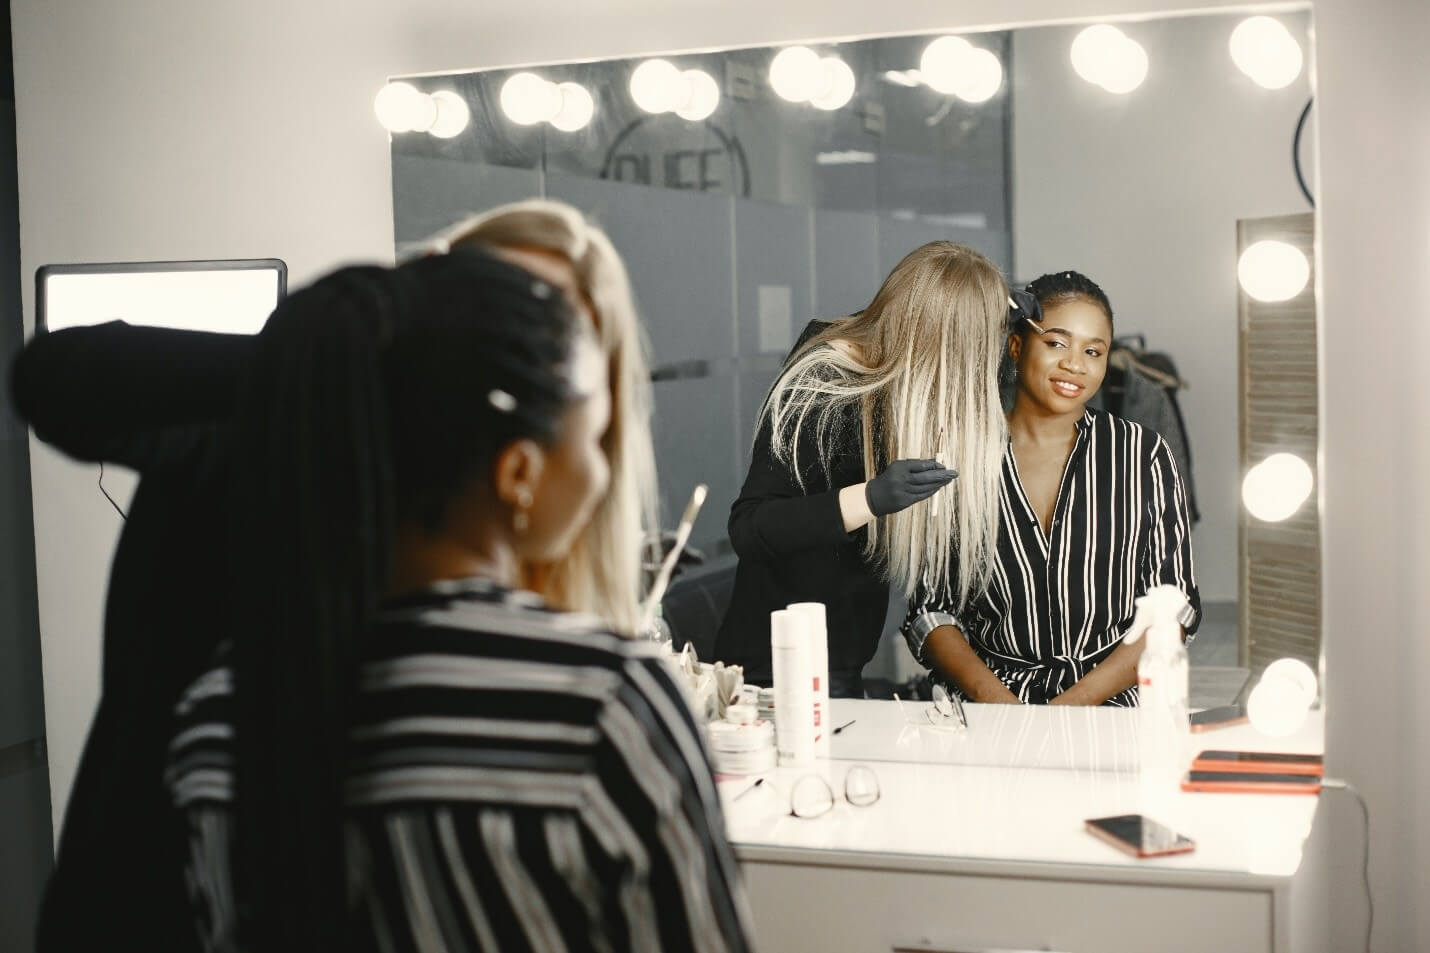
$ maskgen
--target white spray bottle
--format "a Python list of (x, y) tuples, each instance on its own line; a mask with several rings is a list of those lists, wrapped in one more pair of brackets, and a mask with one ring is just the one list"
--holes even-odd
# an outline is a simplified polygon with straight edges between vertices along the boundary
[(1133, 623), (1123, 640), (1131, 644), (1146, 634), (1146, 645), (1138, 663), (1139, 708), (1138, 717), (1140, 797), (1143, 813), (1166, 819), (1189, 761), (1190, 733), (1188, 718), (1189, 673), (1187, 653), (1182, 641), (1181, 618), (1187, 607), (1186, 596), (1174, 586), (1160, 584), (1135, 601), (1137, 608)]

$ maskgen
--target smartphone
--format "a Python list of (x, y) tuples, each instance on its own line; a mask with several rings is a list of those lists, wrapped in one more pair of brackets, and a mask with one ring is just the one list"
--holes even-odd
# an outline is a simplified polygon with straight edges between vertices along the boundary
[(1127, 814), (1086, 820), (1086, 829), (1092, 834), (1134, 857), (1145, 858), (1192, 852), (1196, 844), (1190, 839), (1151, 819), (1139, 814)]
[(1212, 708), (1190, 714), (1189, 719), (1191, 732), (1200, 732), (1242, 724), (1248, 721), (1244, 705), (1235, 704)]
[(1316, 754), (1301, 754), (1216, 750), (1206, 750), (1197, 755), (1190, 768), (1194, 771), (1305, 775), (1320, 777), (1324, 772), (1323, 756)]
[(1321, 788), (1321, 778), (1313, 775), (1284, 773), (1272, 774), (1247, 771), (1213, 771), (1191, 770), (1180, 786), (1186, 792), (1319, 794)]

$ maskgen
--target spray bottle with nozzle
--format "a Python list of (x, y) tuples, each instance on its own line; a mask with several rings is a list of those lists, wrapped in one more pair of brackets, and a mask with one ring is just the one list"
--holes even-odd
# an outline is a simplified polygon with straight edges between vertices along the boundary
[(1160, 584), (1136, 600), (1136, 612), (1132, 626), (1124, 636), (1124, 642), (1131, 644), (1146, 635), (1146, 645), (1137, 667), (1139, 695), (1138, 719), (1140, 794), (1144, 813), (1165, 817), (1171, 802), (1180, 788), (1181, 777), (1189, 762), (1188, 681), (1188, 657), (1182, 639), (1182, 619), (1188, 604), (1185, 594), (1174, 586)]

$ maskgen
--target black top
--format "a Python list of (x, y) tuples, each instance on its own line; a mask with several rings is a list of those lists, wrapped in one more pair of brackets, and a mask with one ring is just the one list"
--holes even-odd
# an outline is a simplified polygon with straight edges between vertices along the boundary
[[(716, 659), (744, 666), (746, 682), (771, 685), (770, 613), (796, 602), (820, 602), (826, 605), (831, 691), (837, 692), (842, 681), (855, 680), (878, 648), (889, 601), (888, 585), (862, 555), (867, 529), (845, 533), (838, 498), (840, 488), (866, 482), (857, 403), (840, 415), (830, 435), (828, 473), (820, 457), (814, 418), (810, 416), (799, 440), (797, 456), (804, 486), (802, 490), (788, 464), (777, 461), (770, 448), (770, 423), (765, 419), (756, 435), (749, 470), (740, 494), (732, 506), (728, 526), (730, 541), (739, 558), (731, 601), (717, 636)], [(805, 329), (796, 348), (828, 323), (815, 321)]]
[(118, 938), (135, 949), (197, 949), (197, 937), (186, 914), (181, 841), (162, 836), (177, 830), (162, 778), (173, 700), (209, 661), (216, 644), (214, 581), (222, 571), (220, 488), (226, 469), (220, 425), (234, 410), (238, 376), (255, 344), (250, 337), (132, 327), (117, 322), (36, 336), (15, 362), (12, 380), (16, 408), (42, 439), (78, 461), (120, 463), (142, 474), (113, 561), (105, 611), (101, 694), (65, 811), (56, 863), (38, 920), (36, 946), (41, 951), (107, 948)]
[[(912, 652), (924, 664), (923, 640), (939, 624), (957, 625), (983, 661), (1025, 703), (1044, 703), (1072, 686), (1114, 651), (1134, 619), (1136, 598), (1162, 583), (1180, 589), (1190, 603), (1182, 622), (1190, 636), (1200, 620), (1200, 599), (1194, 572), (1186, 493), (1168, 443), (1153, 431), (1101, 411), (1088, 410), (1078, 422), (1075, 443), (1067, 463), (1047, 535), (1023, 489), (1010, 443), (1003, 456), (999, 497), (1000, 523), (993, 574), (987, 589), (960, 613), (944, 593), (916, 592), (904, 630)], [(1105, 702), (1116, 707), (1137, 704), (1135, 685)]]
[[(742, 951), (750, 948), (749, 921), (735, 855), (724, 838), (721, 808), (699, 730), (668, 668), (650, 645), (601, 631), (595, 619), (549, 611), (537, 596), (471, 580), (445, 583), (389, 604), (365, 644), (350, 740), (345, 820), (346, 850), (367, 868), (353, 906), (353, 949), (403, 953), (436, 950), (665, 950)], [(195, 680), (178, 705), (169, 772), (171, 794), (186, 820), (195, 922), (213, 950), (236, 949), (244, 890), (233, 871), (235, 703), (231, 671), (221, 654), (218, 665)]]

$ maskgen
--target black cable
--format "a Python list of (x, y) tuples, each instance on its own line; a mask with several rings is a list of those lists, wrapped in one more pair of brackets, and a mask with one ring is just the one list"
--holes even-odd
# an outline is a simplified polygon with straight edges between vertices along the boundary
[(1304, 128), (1315, 98), (1311, 97), (1302, 111), (1298, 121), (1293, 139), (1292, 153), (1293, 167), (1298, 184), (1306, 199), (1313, 209), (1315, 208), (1315, 201), (1307, 185), (1300, 162), (1300, 142), (1303, 134)]
[(127, 516), (103, 485), (104, 465), (101, 461), (99, 468), (98, 484), (102, 493), (122, 519), (127, 521)]
[(1366, 930), (1365, 949), (1366, 953), (1371, 953), (1371, 939), (1374, 917), (1374, 907), (1369, 876), (1370, 822), (1368, 804), (1359, 791), (1349, 783), (1338, 779), (1327, 778), (1323, 780), (1322, 787), (1328, 789), (1343, 789), (1355, 797), (1362, 811), (1364, 823), (1363, 880), (1367, 903), (1368, 912)]

